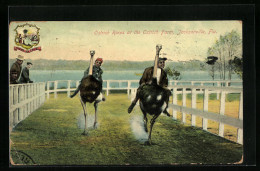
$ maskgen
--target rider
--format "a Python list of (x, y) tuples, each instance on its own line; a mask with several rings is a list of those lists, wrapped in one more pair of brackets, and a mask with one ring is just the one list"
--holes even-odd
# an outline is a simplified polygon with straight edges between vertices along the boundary
[[(103, 64), (103, 59), (101, 58), (97, 58), (95, 61), (94, 65), (93, 66), (93, 74), (92, 74), (94, 78), (96, 78), (100, 83), (101, 81), (101, 85), (103, 82), (102, 78), (103, 70), (101, 68), (102, 62)], [(69, 96), (72, 98), (79, 92), (82, 80), (88, 76), (89, 72), (89, 67), (85, 70), (83, 78), (81, 80), (79, 85), (73, 94)], [(99, 97), (101, 101), (102, 99), (104, 102), (105, 98), (102, 98), (102, 93), (100, 93), (100, 95), (96, 98), (99, 99)]]
[[(141, 86), (138, 87), (135, 99), (134, 99), (128, 109), (128, 110), (129, 115), (132, 111), (134, 107), (139, 99), (139, 95), (140, 91), (144, 85), (149, 84), (151, 84), (153, 79), (153, 73), (154, 67), (150, 67), (146, 68), (139, 82), (139, 85)], [(163, 69), (165, 66), (165, 61), (168, 59), (166, 58), (159, 58), (157, 66), (158, 66), (157, 71), (157, 84), (162, 87), (166, 89), (168, 93), (169, 96), (171, 92), (170, 91), (167, 87), (168, 85), (168, 81), (167, 74)], [(167, 109), (168, 105), (168, 100), (167, 102), (167, 106), (165, 110), (162, 112), (164, 113), (168, 116), (170, 116), (170, 115), (166, 109)]]

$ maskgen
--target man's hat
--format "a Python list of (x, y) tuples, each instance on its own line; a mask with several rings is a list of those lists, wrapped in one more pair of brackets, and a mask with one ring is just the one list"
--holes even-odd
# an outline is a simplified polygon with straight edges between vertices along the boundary
[(30, 62), (27, 62), (27, 65), (32, 64), (30, 65), (34, 65)]
[(168, 59), (164, 57), (165, 58), (160, 58), (159, 56), (159, 62), (161, 60), (166, 61)]
[(24, 58), (24, 57), (20, 55), (17, 55), (19, 56), (15, 59), (22, 60), (23, 62)]

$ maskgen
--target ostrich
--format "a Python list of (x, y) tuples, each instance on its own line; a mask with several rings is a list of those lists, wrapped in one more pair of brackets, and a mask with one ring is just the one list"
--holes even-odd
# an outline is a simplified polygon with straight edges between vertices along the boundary
[(159, 55), (160, 50), (162, 49), (162, 45), (157, 45), (156, 48), (156, 53), (154, 65), (153, 75), (153, 79), (151, 84), (147, 84), (143, 86), (140, 92), (140, 97), (139, 101), (140, 105), (140, 108), (143, 114), (145, 131), (148, 132), (147, 125), (147, 121), (148, 121), (147, 117), (147, 113), (153, 116), (151, 120), (150, 121), (150, 127), (148, 139), (145, 143), (145, 144), (149, 145), (153, 144), (151, 142), (151, 134), (153, 126), (155, 122), (155, 121), (162, 112), (166, 109), (169, 99), (170, 94), (168, 90), (162, 87), (157, 84), (157, 66)]
[(94, 128), (96, 128), (97, 120), (97, 115), (98, 103), (102, 100), (97, 100), (97, 98), (100, 94), (102, 89), (102, 83), (93, 77), (95, 76), (92, 75), (93, 69), (93, 57), (95, 53), (95, 51), (90, 51), (91, 58), (90, 59), (89, 73), (88, 76), (81, 81), (80, 92), (80, 99), (83, 109), (85, 120), (85, 125), (84, 132), (81, 134), (86, 135), (87, 135), (87, 119), (86, 102), (92, 103), (93, 102), (94, 102), (95, 114)]

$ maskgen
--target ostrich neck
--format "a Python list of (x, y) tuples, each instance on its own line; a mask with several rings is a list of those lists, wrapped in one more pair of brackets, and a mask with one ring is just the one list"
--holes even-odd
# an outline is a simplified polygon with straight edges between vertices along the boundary
[(93, 73), (93, 56), (91, 56), (90, 60), (89, 73), (88, 75), (92, 75)]
[(157, 52), (155, 58), (154, 65), (153, 74), (153, 78), (157, 78), (157, 74), (158, 62), (159, 56), (159, 52)]

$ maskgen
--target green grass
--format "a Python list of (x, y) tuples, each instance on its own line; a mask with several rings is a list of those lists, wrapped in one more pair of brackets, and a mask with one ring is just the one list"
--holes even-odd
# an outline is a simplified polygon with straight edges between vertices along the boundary
[[(155, 123), (152, 134), (152, 139), (153, 145), (147, 146), (143, 143), (136, 140), (131, 130), (129, 121), (132, 116), (142, 116), (138, 105), (129, 116), (127, 109), (130, 104), (130, 100), (128, 99), (126, 94), (111, 94), (105, 98), (108, 100), (99, 104), (99, 113), (98, 117), (99, 125), (98, 129), (91, 129), (88, 136), (80, 135), (83, 131), (77, 127), (78, 117), (82, 114), (82, 109), (78, 96), (72, 99), (67, 98), (66, 94), (58, 94), (58, 98), (54, 99), (52, 94), (50, 99), (45, 102), (43, 106), (34, 112), (23, 121), (19, 123), (10, 136), (12, 141), (11, 150), (18, 150), (30, 155), (37, 165), (161, 165), (184, 164), (198, 163), (209, 164), (224, 164), (238, 162), (242, 156), (243, 146), (208, 133), (198, 128), (188, 126), (175, 121), (168, 117), (160, 116)], [(89, 115), (94, 115), (94, 108), (92, 104), (87, 107)], [(20, 163), (20, 161), (13, 155), (14, 163)], [(10, 154), (15, 155), (15, 153)]]
[[(226, 101), (231, 102), (235, 101), (239, 101), (240, 97), (240, 94), (238, 93), (229, 93), (231, 94), (227, 94), (226, 97)], [(209, 94), (209, 100), (217, 100), (217, 94), (215, 93), (211, 93), (213, 94)], [(204, 96), (203, 94), (197, 94), (197, 100), (203, 100)], [(186, 98), (187, 99), (191, 100), (192, 95), (190, 94), (192, 93), (187, 93)], [(182, 99), (182, 94), (178, 94), (177, 97), (177, 99), (181, 101)], [(219, 95), (219, 100), (221, 96), (222, 95)]]

